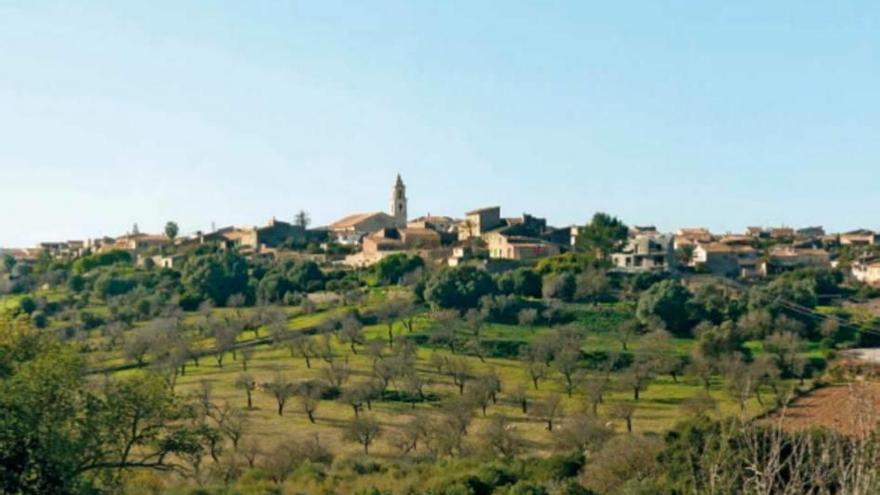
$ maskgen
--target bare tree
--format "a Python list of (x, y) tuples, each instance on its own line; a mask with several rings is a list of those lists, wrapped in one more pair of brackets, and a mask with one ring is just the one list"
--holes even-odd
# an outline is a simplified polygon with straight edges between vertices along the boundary
[(614, 330), (613, 333), (614, 338), (621, 344), (621, 348), (624, 352), (628, 350), (628, 343), (640, 332), (640, 326), (637, 320), (633, 319), (630, 319), (617, 326)]
[(456, 334), (462, 323), (461, 319), (456, 311), (452, 310), (446, 310), (434, 313), (429, 340), (432, 344), (444, 346), (448, 348), (451, 353), (455, 354), (457, 349), (456, 342)]
[(303, 358), (305, 361), (307, 368), (311, 369), (311, 358), (316, 357), (317, 352), (314, 340), (303, 334), (296, 336), (288, 342), (288, 348), (292, 357), (297, 356)]
[(297, 391), (297, 385), (291, 382), (283, 375), (279, 373), (274, 377), (273, 381), (263, 384), (263, 390), (270, 394), (276, 399), (278, 407), (277, 411), (279, 416), (282, 416), (285, 404)]
[(516, 431), (515, 425), (511, 424), (505, 416), (501, 415), (494, 415), (484, 428), (481, 435), (483, 444), (490, 448), (496, 455), (504, 459), (511, 459), (521, 452), (524, 446), (524, 442), (520, 436)]
[(318, 382), (309, 380), (301, 383), (297, 389), (297, 395), (300, 404), (303, 410), (312, 424), (316, 423), (314, 414), (320, 403), (321, 396), (323, 391), (323, 386)]
[(229, 439), (233, 446), (233, 450), (237, 451), (241, 440), (249, 427), (249, 421), (247, 416), (242, 410), (232, 406), (227, 401), (223, 405), (215, 409), (214, 418), (221, 433)]
[(458, 388), (460, 396), (464, 394), (464, 389), (467, 382), (472, 376), (472, 370), (467, 360), (459, 357), (452, 357), (447, 360), (445, 370)]
[(244, 390), (246, 394), (247, 400), (247, 409), (253, 409), (252, 394), (255, 389), (256, 389), (257, 385), (256, 381), (252, 375), (245, 373), (241, 373), (237, 378), (235, 383), (236, 387)]
[(240, 354), (241, 358), (240, 363), (241, 361), (242, 370), (246, 372), (248, 364), (251, 360), (254, 354), (254, 348), (248, 347), (241, 350)]
[(381, 428), (378, 422), (373, 418), (366, 416), (362, 416), (354, 419), (348, 426), (345, 431), (345, 437), (350, 440), (359, 443), (363, 446), (365, 455), (369, 455), (369, 447), (381, 433)]
[(613, 436), (613, 432), (595, 415), (577, 414), (576, 415), (566, 418), (557, 430), (555, 437), (555, 441), (561, 450), (576, 450), (582, 452), (594, 451), (601, 447), (607, 440)]
[(340, 387), (347, 381), (351, 373), (347, 360), (341, 363), (334, 362), (322, 370), (322, 374), (323, 376), (331, 386)]
[(518, 384), (510, 393), (510, 397), (512, 401), (516, 403), (521, 409), (523, 414), (528, 414), (529, 399), (528, 395), (527, 386), (523, 384)]
[(632, 421), (635, 410), (634, 405), (623, 402), (613, 403), (610, 409), (610, 416), (623, 420), (626, 426), (627, 432), (632, 433)]
[(546, 396), (541, 400), (535, 402), (532, 407), (532, 415), (537, 419), (546, 423), (546, 430), (553, 432), (554, 421), (563, 414), (563, 410), (562, 397), (554, 393)]
[(524, 326), (534, 330), (534, 326), (538, 319), (538, 311), (533, 308), (526, 308), (519, 311), (518, 316), (518, 323), (520, 326)]
[(342, 320), (342, 326), (339, 333), (339, 340), (343, 343), (348, 344), (353, 354), (357, 354), (357, 350), (356, 346), (364, 343), (362, 332), (363, 324), (355, 317), (351, 315)]
[(568, 397), (571, 397), (577, 383), (576, 377), (581, 370), (579, 361), (581, 356), (581, 352), (579, 347), (567, 347), (557, 352), (554, 361), (554, 366), (563, 378), (564, 384)]

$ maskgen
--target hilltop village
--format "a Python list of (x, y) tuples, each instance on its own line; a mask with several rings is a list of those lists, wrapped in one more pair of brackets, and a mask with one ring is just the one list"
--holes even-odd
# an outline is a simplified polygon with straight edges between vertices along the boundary
[[(222, 249), (235, 249), (239, 254), (276, 259), (307, 259), (323, 264), (356, 268), (368, 267), (389, 256), (400, 254), (418, 255), (428, 264), (455, 266), (470, 264), (492, 271), (503, 271), (520, 262), (530, 262), (577, 251), (580, 225), (554, 227), (545, 219), (525, 213), (515, 217), (504, 217), (500, 206), (481, 207), (464, 213), (462, 217), (428, 214), (414, 218), (408, 216), (406, 186), (399, 174), (391, 189), (389, 212), (376, 211), (351, 214), (326, 226), (312, 227), (308, 213), (301, 211), (289, 222), (273, 218), (264, 225), (245, 227), (230, 226), (186, 236), (178, 236), (179, 227), (170, 221), (163, 233), (141, 233), (136, 226), (122, 236), (55, 242), (43, 242), (33, 248), (1, 250), (0, 254), (24, 264), (33, 263), (40, 257), (69, 260), (95, 253), (121, 251), (129, 253), (139, 266), (175, 267), (191, 249), (204, 245), (215, 245)], [(653, 226), (629, 226), (624, 240), (608, 258), (613, 270), (626, 273), (655, 272), (709, 273), (736, 279), (754, 279), (798, 268), (832, 268), (842, 264), (848, 276), (869, 285), (880, 285), (880, 257), (873, 248), (880, 244), (880, 233), (865, 229), (839, 233), (828, 233), (821, 227), (749, 227), (742, 233), (714, 233), (706, 228), (683, 227), (672, 233), (660, 232)]]

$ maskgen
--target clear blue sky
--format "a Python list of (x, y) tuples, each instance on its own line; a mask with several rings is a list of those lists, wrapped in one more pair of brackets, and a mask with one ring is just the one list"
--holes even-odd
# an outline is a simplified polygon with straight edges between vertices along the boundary
[(530, 211), (560, 225), (583, 222), (597, 210), (609, 211), (634, 224), (656, 224), (663, 229), (704, 225), (720, 231), (739, 230), (750, 224), (824, 225), (831, 229), (880, 226), (880, 3), (777, 1), (510, 2), (152, 1), (146, 2), (13, 0), (0, 2), (0, 246), (27, 246), (39, 241), (124, 233), (136, 221), (143, 231), (159, 231), (166, 220), (177, 220), (184, 232), (227, 224), (259, 224), (274, 216), (288, 219), (302, 207), (321, 225), (353, 211), (386, 210), (394, 174), (400, 170), (408, 186), (411, 216), (427, 212), (459, 216), (467, 209), (498, 203), (508, 216)]

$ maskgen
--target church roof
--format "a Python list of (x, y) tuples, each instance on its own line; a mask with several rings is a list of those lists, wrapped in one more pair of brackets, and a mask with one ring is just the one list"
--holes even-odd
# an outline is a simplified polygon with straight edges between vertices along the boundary
[(330, 229), (346, 229), (355, 227), (362, 222), (379, 216), (386, 217), (390, 219), (390, 215), (383, 212), (371, 212), (367, 213), (359, 213), (347, 216), (337, 221), (330, 225)]

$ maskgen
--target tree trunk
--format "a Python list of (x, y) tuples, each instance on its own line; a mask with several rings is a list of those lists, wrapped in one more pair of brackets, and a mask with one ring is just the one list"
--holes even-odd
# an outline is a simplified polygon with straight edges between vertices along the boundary
[(632, 433), (632, 419), (631, 417), (627, 417), (626, 419), (627, 431), (630, 433)]
[(313, 411), (307, 411), (307, 415), (309, 420), (312, 424), (315, 424), (315, 419), (313, 413)]
[(249, 410), (253, 408), (252, 403), (252, 392), (249, 390), (246, 391), (247, 399), (247, 407)]
[(638, 387), (633, 387), (633, 396), (635, 401), (637, 401), (639, 400), (640, 388)]
[(278, 414), (279, 416), (283, 416), (283, 413), (284, 403), (279, 401), (278, 404)]
[(307, 356), (304, 356), (305, 361), (307, 366), (307, 369), (311, 369), (310, 357), (306, 355)]

